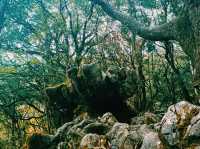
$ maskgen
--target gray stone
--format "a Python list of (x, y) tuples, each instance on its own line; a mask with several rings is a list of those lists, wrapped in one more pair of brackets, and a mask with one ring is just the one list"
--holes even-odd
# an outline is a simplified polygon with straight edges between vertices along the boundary
[(183, 139), (188, 126), (190, 125), (190, 120), (199, 112), (200, 108), (185, 101), (183, 101), (169, 107), (167, 112), (164, 116), (161, 121), (161, 135), (166, 142), (171, 146), (182, 146)]
[(158, 133), (154, 132), (149, 132), (151, 133), (147, 133), (144, 137), (142, 145), (140, 149), (164, 149), (164, 146), (160, 139), (158, 135)]

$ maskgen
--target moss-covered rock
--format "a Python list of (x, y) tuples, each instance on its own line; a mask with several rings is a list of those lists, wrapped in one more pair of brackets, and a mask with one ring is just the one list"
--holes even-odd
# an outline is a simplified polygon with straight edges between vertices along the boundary
[(84, 64), (79, 69), (75, 67), (72, 68), (67, 71), (67, 77), (68, 83), (65, 83), (51, 87), (46, 88), (46, 92), (49, 98), (48, 104), (48, 108), (51, 114), (54, 119), (55, 126), (57, 127), (64, 123), (64, 122), (71, 121), (75, 115), (79, 112), (87, 111), (92, 117), (96, 117), (103, 114), (107, 112), (113, 113), (115, 117), (119, 120), (123, 122), (127, 122), (132, 116), (133, 118), (134, 113), (127, 105), (126, 100), (130, 97), (136, 94), (138, 86), (137, 85), (137, 74), (133, 71), (127, 70), (124, 68), (115, 67), (111, 66), (111, 67), (104, 71), (100, 67), (98, 64)]

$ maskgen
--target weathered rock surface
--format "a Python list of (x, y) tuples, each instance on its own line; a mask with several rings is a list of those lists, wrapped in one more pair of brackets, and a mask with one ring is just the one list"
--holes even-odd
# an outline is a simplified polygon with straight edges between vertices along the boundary
[[(140, 121), (133, 124), (122, 123), (118, 122), (114, 116), (110, 113), (106, 113), (101, 117), (96, 118), (98, 119), (93, 119), (87, 116), (83, 117), (82, 116), (78, 117), (74, 120), (65, 124), (56, 131), (55, 135), (45, 135), (43, 136), (39, 135), (38, 138), (34, 134), (31, 138), (32, 142), (30, 141), (30, 149), (35, 147), (31, 146), (36, 144), (38, 149), (41, 148), (40, 145), (48, 149), (56, 149), (56, 145), (60, 149), (64, 148), (79, 149), (96, 149), (94, 148), (103, 149), (200, 149), (200, 107), (194, 105), (184, 101), (183, 101), (169, 107), (168, 110), (163, 117), (160, 123), (157, 123), (157, 120), (148, 122), (144, 121)], [(148, 114), (153, 120), (156, 119), (156, 115), (152, 114)], [(144, 120), (147, 115), (147, 114), (144, 114)], [(36, 141), (41, 141), (39, 143)]]
[[(92, 119), (87, 116), (83, 117), (78, 117), (74, 120), (65, 124), (57, 130), (57, 132), (52, 136), (50, 141), (48, 141), (48, 147), (44, 146), (48, 149), (49, 148), (53, 149), (56, 145), (58, 149), (67, 148), (71, 148), (76, 149), (80, 148), (81, 149), (100, 148), (104, 149), (115, 148), (131, 149), (140, 148), (142, 144), (144, 144), (143, 146), (148, 143), (148, 139), (147, 141), (143, 143), (143, 140), (147, 134), (155, 134), (155, 136), (159, 135), (149, 126), (145, 124), (139, 125), (130, 125), (125, 123), (121, 123), (117, 122), (116, 118), (110, 113), (106, 113), (101, 117), (97, 119)], [(152, 137), (153, 139), (151, 140), (155, 140), (155, 137)], [(34, 148), (35, 146), (31, 147)], [(39, 143), (38, 142), (37, 147)], [(31, 145), (33, 144), (28, 144)]]
[(95, 134), (86, 134), (82, 139), (80, 143), (80, 149), (91, 148), (97, 147), (101, 146), (101, 139), (99, 135)]
[(107, 135), (108, 137), (111, 141), (111, 145), (114, 147), (118, 148), (122, 147), (126, 139), (129, 134), (129, 125), (124, 123), (115, 123), (113, 127)]
[(162, 138), (166, 143), (167, 144), (172, 147), (185, 148), (191, 144), (195, 139), (196, 138), (200, 144), (200, 135), (200, 128), (198, 123), (200, 116), (199, 118), (200, 107), (193, 105), (185, 101), (183, 101), (169, 107), (167, 112), (164, 116), (161, 122), (161, 127), (160, 134)]
[(148, 124), (146, 125), (153, 124), (159, 122), (159, 117), (158, 116), (154, 114), (149, 112), (145, 112), (143, 116), (141, 116), (135, 117), (131, 119), (131, 123), (132, 125), (141, 124)]
[(150, 132), (146, 134), (145, 134), (142, 145), (140, 149), (165, 149), (165, 147), (163, 143), (161, 141), (159, 137), (158, 133), (154, 132)]

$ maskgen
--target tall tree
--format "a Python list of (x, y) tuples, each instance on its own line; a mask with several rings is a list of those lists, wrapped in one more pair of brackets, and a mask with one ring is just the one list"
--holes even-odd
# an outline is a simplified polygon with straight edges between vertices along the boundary
[(183, 0), (182, 2), (184, 6), (180, 12), (175, 19), (171, 20), (171, 21), (158, 26), (152, 27), (147, 27), (137, 21), (134, 17), (127, 15), (122, 12), (119, 11), (110, 5), (107, 1), (103, 0), (92, 0), (93, 3), (100, 5), (103, 10), (111, 17), (119, 21), (123, 24), (127, 26), (129, 30), (146, 39), (154, 41), (166, 41), (173, 40), (178, 41), (182, 48), (185, 53), (191, 58), (193, 69), (193, 83), (194, 87), (198, 89), (200, 86), (200, 1), (198, 0)]

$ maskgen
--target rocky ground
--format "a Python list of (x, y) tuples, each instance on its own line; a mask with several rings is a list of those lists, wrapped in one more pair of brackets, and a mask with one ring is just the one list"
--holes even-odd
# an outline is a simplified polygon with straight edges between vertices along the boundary
[(35, 134), (30, 137), (29, 146), (30, 149), (49, 149), (67, 149), (65, 148), (74, 149), (200, 149), (200, 107), (189, 103), (185, 101), (183, 101), (169, 107), (167, 111), (161, 119), (157, 115), (150, 113), (146, 113), (140, 117), (136, 117), (132, 119), (130, 124), (118, 122), (114, 116), (110, 113), (106, 113), (102, 116), (95, 119), (90, 118), (87, 114), (83, 114), (72, 121), (64, 124), (63, 126), (58, 129), (55, 135), (47, 135)]

